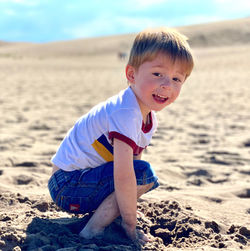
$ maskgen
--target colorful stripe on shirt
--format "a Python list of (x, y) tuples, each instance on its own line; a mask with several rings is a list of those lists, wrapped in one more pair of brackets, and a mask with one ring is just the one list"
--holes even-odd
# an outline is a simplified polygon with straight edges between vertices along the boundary
[(108, 162), (113, 161), (113, 148), (111, 144), (110, 144), (105, 136), (106, 135), (103, 135), (96, 140), (94, 142), (92, 145), (93, 147), (96, 151), (104, 160)]
[(147, 147), (143, 148), (137, 145), (136, 144), (134, 141), (127, 137), (117, 132), (113, 131), (111, 132), (109, 132), (109, 139), (112, 140), (114, 139), (112, 138), (116, 138), (128, 144), (133, 150), (133, 155), (139, 155), (142, 151), (142, 150), (146, 148)]

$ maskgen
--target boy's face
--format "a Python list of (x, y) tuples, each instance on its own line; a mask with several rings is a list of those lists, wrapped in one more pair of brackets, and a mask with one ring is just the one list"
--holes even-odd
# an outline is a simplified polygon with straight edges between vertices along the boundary
[(177, 59), (175, 62), (168, 56), (160, 54), (153, 60), (144, 62), (136, 71), (132, 66), (128, 65), (126, 69), (126, 75), (128, 80), (131, 84), (131, 87), (134, 92), (136, 96), (142, 112), (143, 118), (145, 119), (148, 113), (152, 110), (156, 111), (160, 111), (168, 105), (175, 101), (179, 94), (182, 86), (186, 78), (186, 74), (183, 70), (182, 64)]

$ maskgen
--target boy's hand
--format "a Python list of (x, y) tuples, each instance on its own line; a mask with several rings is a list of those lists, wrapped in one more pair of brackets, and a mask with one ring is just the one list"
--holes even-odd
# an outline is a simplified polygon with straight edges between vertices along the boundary
[(136, 228), (133, 226), (131, 226), (127, 224), (123, 221), (122, 221), (121, 225), (125, 231), (127, 235), (131, 240), (136, 241)]
[(146, 243), (151, 241), (146, 234), (145, 234), (141, 231), (135, 228), (136, 227), (131, 227), (128, 225), (123, 221), (122, 220), (122, 224), (121, 224), (125, 231), (127, 235), (133, 242), (137, 244), (138, 242), (141, 245), (145, 245)]

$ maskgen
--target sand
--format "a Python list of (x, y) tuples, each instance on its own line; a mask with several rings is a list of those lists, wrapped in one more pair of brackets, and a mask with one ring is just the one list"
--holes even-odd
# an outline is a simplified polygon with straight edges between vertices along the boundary
[[(138, 228), (142, 229), (151, 236), (152, 242), (141, 247), (130, 242), (122, 231), (119, 218), (105, 230), (105, 235), (100, 239), (86, 240), (78, 237), (78, 233), (90, 216), (69, 214), (58, 209), (51, 200), (47, 188), (47, 182), (51, 173), (51, 165), (50, 160), (67, 131), (79, 117), (96, 104), (115, 94), (127, 86), (124, 74), (125, 60), (120, 60), (117, 56), (118, 51), (127, 51), (134, 35), (129, 35), (45, 44), (11, 43), (0, 42), (0, 112), (1, 116), (0, 125), (0, 250), (65, 250), (184, 250), (250, 250), (250, 96), (249, 73), (250, 43), (249, 34), (245, 27), (249, 27), (249, 19), (245, 19), (200, 26), (179, 28), (187, 31), (193, 45), (196, 61), (196, 66), (192, 75), (185, 84), (178, 100), (163, 111), (158, 113), (159, 128), (143, 157), (152, 164), (159, 178), (161, 185), (157, 190), (142, 196), (138, 203), (138, 209), (145, 214), (138, 217)], [(223, 43), (210, 42), (211, 33), (229, 39), (231, 34), (231, 42)], [(241, 35), (235, 40), (233, 29)], [(229, 25), (233, 31), (227, 33)]]

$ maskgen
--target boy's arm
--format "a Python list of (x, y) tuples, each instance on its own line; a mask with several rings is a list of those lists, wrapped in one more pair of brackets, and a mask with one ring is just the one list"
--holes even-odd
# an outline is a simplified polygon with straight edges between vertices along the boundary
[(114, 139), (114, 176), (115, 192), (116, 198), (119, 208), (122, 219), (122, 224), (128, 236), (132, 239), (136, 239), (136, 231), (135, 233), (136, 225), (136, 221), (137, 199), (137, 192), (136, 179), (133, 166), (133, 149), (126, 143), (115, 138)]

